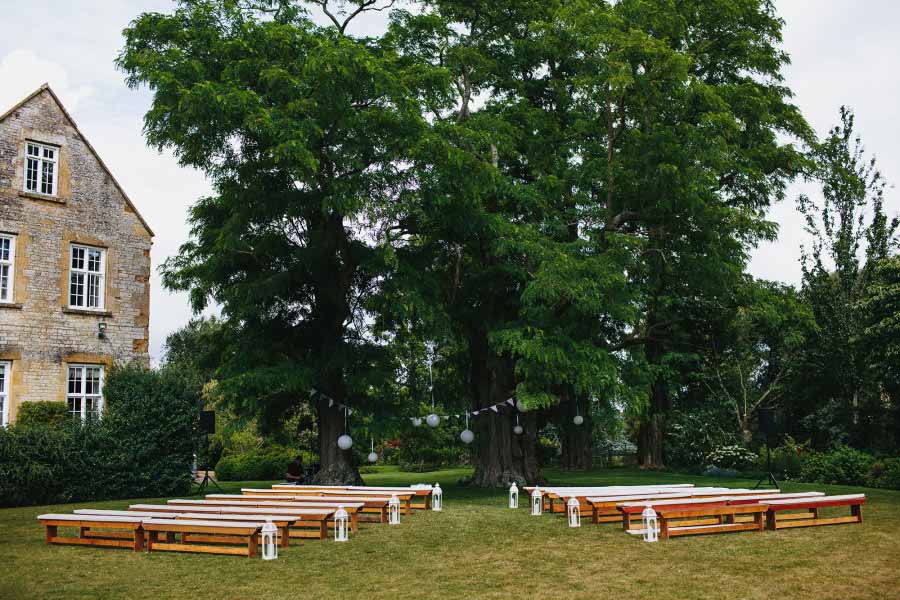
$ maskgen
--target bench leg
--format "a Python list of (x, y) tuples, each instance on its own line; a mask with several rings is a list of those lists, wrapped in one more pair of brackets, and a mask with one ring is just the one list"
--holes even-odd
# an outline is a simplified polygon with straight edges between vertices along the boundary
[(625, 532), (629, 531), (631, 527), (631, 523), (630, 514), (627, 512), (623, 512), (623, 527)]
[(660, 529), (659, 534), (659, 539), (664, 540), (669, 540), (669, 528), (667, 519), (660, 517), (658, 521)]
[(258, 540), (256, 535), (250, 535), (248, 538), (248, 558), (254, 558), (258, 556)]
[(88, 527), (80, 527), (79, 530), (79, 537), (83, 539), (84, 538), (88, 537), (88, 533), (91, 529)]
[(282, 548), (287, 548), (289, 545), (289, 537), (290, 539), (289, 531), (289, 527), (285, 526), (281, 533), (281, 542), (280, 544)]
[(766, 514), (766, 528), (770, 531), (775, 531), (777, 528), (776, 515), (776, 511), (768, 510)]
[(53, 538), (57, 537), (58, 533), (58, 527), (55, 525), (46, 525), (46, 543), (51, 544)]
[(147, 545), (147, 551), (152, 552), (154, 544), (158, 542), (158, 531), (150, 531), (147, 540), (146, 539)]
[(320, 535), (319, 540), (326, 540), (328, 536), (328, 531), (327, 520), (322, 520), (320, 523)]
[(862, 523), (863, 521), (862, 513), (861, 509), (862, 505), (860, 504), (851, 505), (851, 515), (857, 518), (857, 523)]
[(358, 512), (353, 512), (350, 518), (351, 531), (354, 533), (358, 532), (359, 517)]
[(818, 507), (814, 507), (810, 509), (810, 511), (813, 519), (818, 519), (819, 517), (819, 509)]
[[(760, 513), (754, 513), (754, 523), (757, 527), (757, 531), (761, 532), (764, 531), (765, 523), (764, 513), (758, 512)], [(734, 517), (732, 514), (729, 522), (734, 523)]]
[(145, 542), (145, 537), (144, 530), (139, 527), (134, 530), (134, 552), (141, 552), (144, 550)]

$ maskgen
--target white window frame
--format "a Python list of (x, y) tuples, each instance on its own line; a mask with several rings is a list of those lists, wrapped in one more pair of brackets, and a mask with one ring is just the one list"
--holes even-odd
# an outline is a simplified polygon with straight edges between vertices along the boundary
[(9, 424), (9, 409), (10, 395), (9, 391), (11, 386), (11, 362), (7, 361), (0, 361), (0, 390), (0, 426), (5, 427)]
[[(9, 255), (5, 260), (0, 253), (0, 303), (13, 303), (15, 297), (14, 293), (15, 281), (15, 260), (17, 236), (10, 234), (0, 234), (0, 241), (8, 240), (10, 245)], [(7, 278), (6, 297), (3, 296), (2, 280), (4, 268), (7, 272)]]
[[(66, 363), (66, 403), (70, 415), (74, 417), (78, 415), (82, 421), (86, 421), (89, 415), (95, 412), (98, 418), (102, 418), (103, 406), (103, 389), (105, 378), (105, 370), (103, 365), (95, 364), (86, 364)], [(97, 369), (99, 372), (97, 393), (87, 394), (87, 375), (89, 369)], [(96, 411), (87, 411), (88, 400), (92, 400), (96, 406)], [(78, 400), (80, 406), (76, 412), (70, 404), (70, 400)], [(74, 392), (70, 387), (73, 381), (78, 382), (80, 388)], [(72, 378), (73, 371), (78, 371), (77, 379)]]
[[(75, 244), (71, 244), (69, 255), (69, 274), (67, 294), (67, 304), (70, 309), (101, 311), (105, 310), (106, 270), (107, 249), (98, 247)], [(95, 306), (89, 305), (89, 286), (92, 276), (98, 279), (97, 287), (98, 292)], [(81, 304), (73, 303), (73, 288), (76, 276), (81, 276)], [(91, 252), (100, 252), (99, 271), (89, 270), (89, 257)], [(83, 252), (80, 267), (75, 266), (76, 254), (79, 251)]]
[[(60, 147), (52, 145), (26, 140), (25, 145), (25, 154), (23, 178), (23, 188), (26, 192), (49, 196), (56, 196), (58, 191), (59, 169), (59, 159)], [(29, 187), (30, 181), (29, 175), (31, 162), (34, 162), (35, 179), (33, 188)], [(51, 178), (49, 191), (45, 191), (44, 175), (46, 170), (50, 170)], [(36, 156), (31, 153), (32, 148), (36, 150)]]

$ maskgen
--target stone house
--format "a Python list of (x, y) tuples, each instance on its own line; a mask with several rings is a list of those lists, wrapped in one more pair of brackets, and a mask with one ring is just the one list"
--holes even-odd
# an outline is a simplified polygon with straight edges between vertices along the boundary
[(149, 303), (150, 255), (153, 233), (51, 89), (46, 84), (0, 116), (0, 417), (3, 425), (15, 420), (18, 408), (29, 401), (64, 401), (73, 415), (85, 418), (102, 410), (103, 378), (112, 364), (136, 360), (149, 365)]

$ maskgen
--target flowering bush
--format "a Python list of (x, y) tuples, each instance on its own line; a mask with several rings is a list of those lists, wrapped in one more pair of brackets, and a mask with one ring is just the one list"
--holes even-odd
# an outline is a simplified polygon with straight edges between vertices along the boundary
[(723, 469), (747, 470), (755, 465), (757, 457), (754, 453), (739, 445), (725, 445), (717, 448), (706, 456), (706, 464)]

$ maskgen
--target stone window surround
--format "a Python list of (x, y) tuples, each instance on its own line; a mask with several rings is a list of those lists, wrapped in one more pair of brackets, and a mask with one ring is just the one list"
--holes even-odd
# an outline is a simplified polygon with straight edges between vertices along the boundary
[[(106, 307), (107, 258), (108, 248), (100, 246), (82, 244), (70, 242), (68, 250), (69, 258), (69, 281), (66, 304), (70, 310), (79, 310), (89, 312), (104, 312)], [(73, 274), (81, 274), (83, 278), (80, 297), (81, 304), (72, 304), (73, 287), (72, 278)], [(100, 304), (96, 306), (89, 306), (91, 298), (91, 276), (94, 276), (98, 289), (96, 301)], [(92, 270), (90, 264), (91, 259), (90, 254), (91, 250), (99, 252), (97, 270)], [(73, 265), (76, 250), (82, 251), (81, 262), (81, 267), (77, 268)]]
[[(23, 182), (22, 191), (43, 198), (43, 197), (56, 199), (58, 195), (61, 158), (61, 145), (44, 142), (36, 139), (25, 138), (25, 155), (23, 159)], [(43, 174), (45, 162), (52, 165), (51, 182), (51, 189), (49, 193), (41, 191), (43, 184)], [(35, 190), (28, 189), (28, 160), (37, 160), (35, 176)], [(29, 153), (29, 147), (37, 148), (38, 154), (34, 155)], [(52, 158), (45, 157), (47, 151), (54, 153)]]
[(2, 409), (0, 409), (0, 426), (6, 427), (9, 423), (10, 403), (11, 372), (12, 362), (8, 360), (0, 360), (0, 370), (3, 376), (0, 382), (0, 402), (2, 402)]
[[(66, 205), (71, 196), (71, 189), (69, 183), (70, 168), (66, 148), (66, 136), (38, 129), (26, 128), (23, 129), (17, 142), (17, 154), (13, 188), (17, 190), (19, 197), (61, 205)], [(29, 143), (58, 148), (56, 165), (55, 184), (55, 195), (42, 194), (37, 191), (26, 190), (27, 147)]]
[[(61, 272), (60, 288), (61, 292), (61, 309), (64, 314), (112, 318), (117, 306), (117, 291), (110, 273), (116, 273), (117, 266), (115, 254), (109, 245), (102, 240), (81, 234), (70, 234), (67, 230), (63, 236), (60, 260)], [(91, 308), (71, 306), (69, 300), (71, 265), (71, 246), (83, 246), (102, 250), (104, 254), (103, 304), (101, 308)]]

